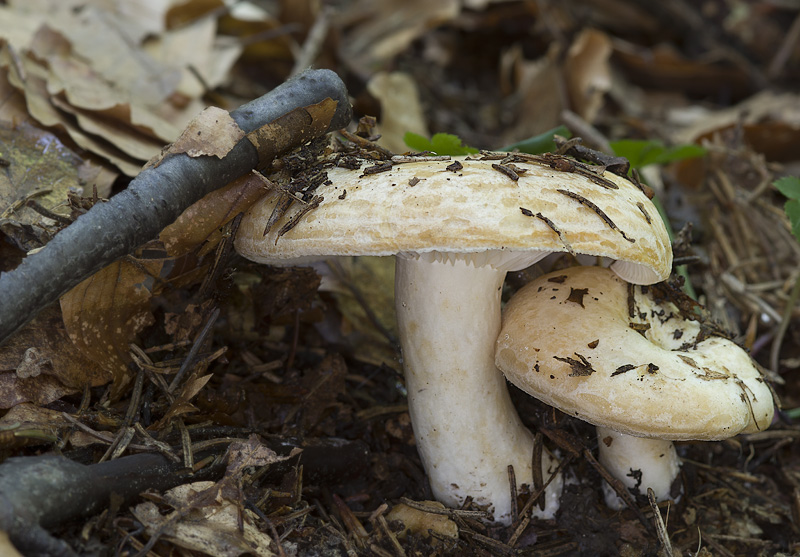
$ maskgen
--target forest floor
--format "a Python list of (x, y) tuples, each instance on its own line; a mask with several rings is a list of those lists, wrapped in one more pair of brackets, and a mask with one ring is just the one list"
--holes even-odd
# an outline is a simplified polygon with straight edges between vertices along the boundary
[[(151, 448), (203, 468), (202, 450), (220, 458), (233, 440), (226, 472), (212, 475), (200, 497), (154, 490), (131, 506), (112, 502), (100, 513), (48, 527), (79, 554), (220, 555), (689, 555), (704, 556), (800, 554), (800, 304), (800, 247), (774, 181), (800, 173), (800, 11), (793, 2), (717, 0), (654, 3), (640, 0), (539, 1), (375, 0), (239, 2), (226, 9), (221, 1), (131, 2), (130, 14), (107, 13), (102, 2), (62, 2), (92, 6), (47, 20), (49, 1), (1, 3), (0, 155), (5, 161), (24, 135), (31, 148), (53, 140), (59, 156), (35, 158), (69, 178), (33, 207), (13, 204), (31, 193), (15, 173), (0, 187), (0, 270), (8, 271), (59, 227), (50, 209), (74, 217), (79, 206), (64, 204), (71, 184), (108, 198), (208, 103), (231, 109), (264, 93), (307, 65), (335, 70), (350, 89), (355, 117), (376, 116), (380, 146), (405, 153), (404, 133), (457, 135), (465, 145), (494, 151), (563, 125), (587, 147), (627, 156), (654, 190), (678, 239), (674, 251), (688, 285), (714, 321), (754, 357), (782, 407), (769, 429), (717, 442), (678, 442), (683, 495), (677, 503), (650, 505), (646, 499), (617, 512), (604, 505), (594, 428), (511, 388), (522, 421), (565, 463), (561, 509), (552, 521), (521, 516), (509, 527), (486, 524), (474, 507), (418, 513), (425, 524), (416, 533), (400, 534), (390, 512), (399, 505), (425, 508), (433, 498), (417, 451), (408, 410), (395, 323), (392, 259), (344, 259), (324, 268), (324, 278), (309, 268), (273, 268), (249, 262), (227, 249), (223, 234), (199, 243), (195, 251), (165, 263), (140, 250), (130, 270), (119, 270), (134, 285), (157, 266), (161, 275), (145, 297), (96, 285), (48, 310), (0, 350), (0, 434), (0, 450), (2, 458), (58, 453), (87, 465)], [(508, 275), (504, 299), (554, 263), (550, 258), (543, 265)], [(188, 359), (190, 365), (176, 397), (165, 386)], [(50, 183), (60, 182), (31, 161), (23, 170)], [(20, 364), (34, 346), (44, 355), (32, 367)], [(217, 526), (208, 528), (198, 516), (217, 516)], [(117, 41), (116, 25), (125, 25), (127, 41)]]

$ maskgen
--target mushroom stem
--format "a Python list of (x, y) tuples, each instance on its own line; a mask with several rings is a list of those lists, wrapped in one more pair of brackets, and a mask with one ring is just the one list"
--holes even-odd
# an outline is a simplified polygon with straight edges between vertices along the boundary
[[(645, 495), (648, 488), (653, 489), (657, 501), (672, 499), (673, 484), (679, 472), (680, 462), (673, 443), (668, 440), (636, 437), (617, 432), (611, 429), (597, 426), (599, 453), (599, 461), (611, 475), (618, 479), (630, 490)], [(605, 501), (609, 507), (618, 510), (624, 507), (624, 503), (609, 485), (604, 484)]]
[[(427, 254), (420, 257), (398, 256), (396, 274), (396, 303), (410, 413), (420, 456), (429, 478), (434, 496), (448, 506), (457, 507), (470, 495), (478, 504), (491, 506), (495, 521), (510, 524), (512, 504), (507, 466), (513, 465), (518, 484), (532, 486), (533, 437), (521, 422), (511, 401), (505, 380), (494, 364), (494, 345), (500, 330), (502, 285), (507, 271), (488, 266), (475, 266), (462, 256), (441, 262)], [(545, 510), (539, 516), (552, 517), (557, 509), (561, 483), (557, 478), (547, 489)], [(557, 465), (546, 451), (541, 459), (545, 482)]]

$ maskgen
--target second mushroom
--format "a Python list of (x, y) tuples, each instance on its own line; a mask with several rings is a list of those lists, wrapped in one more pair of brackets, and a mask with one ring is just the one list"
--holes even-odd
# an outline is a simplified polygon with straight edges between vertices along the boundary
[[(609, 472), (636, 494), (644, 495), (650, 487), (659, 501), (679, 497), (681, 487), (675, 484), (680, 465), (672, 440), (717, 440), (768, 428), (774, 415), (771, 391), (747, 353), (712, 326), (699, 320), (694, 302), (665, 284), (644, 287), (630, 285), (606, 269), (595, 267), (574, 267), (546, 274), (520, 289), (508, 303), (497, 343), (496, 363), (512, 383), (543, 402), (597, 426), (600, 461)], [(618, 509), (623, 501), (605, 484), (607, 505)]]

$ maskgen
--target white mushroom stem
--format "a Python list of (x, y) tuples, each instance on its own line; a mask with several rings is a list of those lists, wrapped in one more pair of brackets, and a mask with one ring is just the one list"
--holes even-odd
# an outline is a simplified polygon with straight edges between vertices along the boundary
[[(646, 495), (648, 487), (653, 489), (657, 501), (672, 499), (671, 488), (681, 466), (673, 442), (668, 440), (636, 437), (620, 433), (612, 429), (597, 426), (599, 453), (599, 461), (611, 475), (618, 479), (630, 490)], [(609, 485), (604, 484), (605, 501), (608, 506), (618, 510), (626, 505)]]
[[(513, 465), (517, 483), (532, 485), (533, 436), (522, 424), (510, 399), (505, 379), (493, 362), (495, 342), (500, 330), (502, 285), (507, 271), (488, 266), (474, 266), (462, 258), (443, 262), (435, 261), (429, 255), (418, 258), (397, 256), (396, 295), (397, 317), (403, 354), (409, 409), (419, 452), (435, 497), (448, 506), (457, 507), (470, 495), (478, 504), (490, 505), (496, 521), (508, 524), (511, 519), (511, 502), (508, 465)], [(552, 517), (557, 509), (561, 478), (548, 486), (545, 511), (539, 516)], [(543, 453), (543, 480), (548, 479), (557, 466), (549, 454)]]

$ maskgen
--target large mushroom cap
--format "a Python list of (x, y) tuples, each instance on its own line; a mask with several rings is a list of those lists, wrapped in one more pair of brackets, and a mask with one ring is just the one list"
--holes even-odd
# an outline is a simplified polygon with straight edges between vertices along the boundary
[[(276, 264), (299, 262), (324, 255), (390, 255), (402, 252), (457, 252), (476, 253), (499, 249), (505, 252), (564, 251), (601, 256), (616, 260), (614, 271), (630, 282), (646, 284), (664, 280), (669, 274), (672, 256), (667, 232), (653, 204), (639, 188), (627, 180), (607, 172), (601, 175), (589, 168), (578, 168), (564, 157), (527, 157), (502, 166), (496, 156), (396, 164), (385, 172), (366, 173), (367, 164), (356, 170), (332, 167), (327, 170), (328, 182), (318, 187), (315, 194), (324, 197), (318, 206), (303, 216), (294, 227), (278, 239), (278, 232), (301, 208), (298, 202), (264, 237), (264, 228), (276, 204), (285, 194), (273, 191), (246, 214), (237, 233), (236, 250), (254, 261)], [(549, 167), (547, 160), (562, 161), (561, 170)]]
[(497, 344), (496, 363), (510, 381), (536, 398), (586, 421), (633, 436), (656, 437), (672, 440), (695, 439), (699, 440), (722, 439), (768, 427), (774, 414), (771, 392), (747, 353), (732, 341), (711, 334), (696, 321), (688, 320), (671, 301), (654, 299), (654, 287), (632, 287), (603, 267), (576, 267), (544, 275), (517, 292), (507, 306)]

